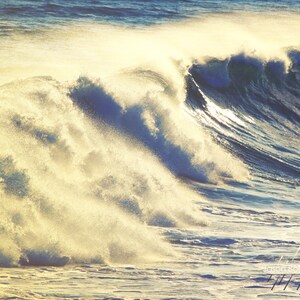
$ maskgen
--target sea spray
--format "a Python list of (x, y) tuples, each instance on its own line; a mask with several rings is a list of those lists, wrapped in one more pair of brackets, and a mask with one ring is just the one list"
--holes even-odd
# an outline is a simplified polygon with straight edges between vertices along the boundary
[(205, 224), (198, 209), (193, 203), (200, 200), (198, 195), (183, 184), (141, 143), (116, 130), (105, 122), (97, 122), (81, 111), (68, 95), (68, 90), (53, 79), (41, 77), (11, 83), (1, 87), (1, 202), (1, 250), (1, 266), (28, 265), (62, 265), (69, 262), (126, 262), (156, 260), (172, 253), (171, 248), (149, 228), (145, 224), (160, 226), (197, 226)]

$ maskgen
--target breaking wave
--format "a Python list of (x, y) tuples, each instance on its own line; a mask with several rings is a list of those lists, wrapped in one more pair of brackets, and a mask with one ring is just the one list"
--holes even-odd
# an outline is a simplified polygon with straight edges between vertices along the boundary
[[(0, 49), (0, 70), (2, 74), (0, 92), (0, 266), (37, 265), (51, 265), (60, 266), (70, 263), (121, 263), (164, 259), (176, 254), (170, 245), (154, 230), (153, 226), (166, 227), (202, 226), (208, 223), (201, 215), (198, 204), (204, 201), (188, 183), (188, 179), (214, 184), (225, 184), (232, 181), (247, 181), (250, 171), (278, 175), (277, 163), (286, 166), (292, 183), (298, 171), (295, 146), (279, 150), (289, 154), (284, 158), (269, 150), (282, 144), (276, 122), (283, 124), (289, 137), (294, 136), (299, 118), (299, 107), (296, 100), (299, 95), (299, 56), (297, 51), (287, 51), (285, 47), (294, 46), (295, 37), (288, 36), (265, 40), (265, 36), (284, 28), (287, 16), (282, 16), (274, 26), (272, 16), (263, 19), (259, 16), (245, 15), (245, 24), (240, 24), (233, 14), (224, 19), (213, 15), (203, 20), (148, 27), (143, 29), (93, 24), (69, 25), (30, 34), (19, 34), (1, 37), (4, 47)], [(288, 32), (296, 32), (289, 27), (298, 28), (299, 20), (291, 13)], [(279, 137), (271, 146), (263, 142), (268, 140)], [(251, 42), (246, 51), (243, 47), (245, 38)], [(251, 27), (245, 25), (251, 19), (257, 20)], [(257, 51), (256, 55), (249, 55), (254, 46)], [(268, 172), (260, 168), (262, 159)], [(266, 29), (257, 34), (257, 27)], [(288, 99), (281, 96), (288, 93)], [(217, 47), (221, 42), (224, 48)]]

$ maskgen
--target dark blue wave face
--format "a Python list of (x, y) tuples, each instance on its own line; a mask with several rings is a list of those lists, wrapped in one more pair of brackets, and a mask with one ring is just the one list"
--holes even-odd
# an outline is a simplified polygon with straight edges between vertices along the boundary
[(73, 20), (105, 22), (133, 25), (146, 25), (171, 21), (202, 14), (204, 15), (211, 12), (218, 13), (237, 11), (299, 11), (300, 7), (300, 2), (296, 0), (248, 1), (250, 0), (220, 0), (216, 1), (208, 0), (186, 0), (182, 1), (176, 0), (133, 0), (129, 1), (117, 0), (76, 0), (72, 1), (58, 0), (5, 0), (0, 2), (0, 12), (1, 20), (0, 27), (1, 31), (13, 29), (4, 21), (10, 21), (24, 29), (30, 29), (55, 23), (65, 23)]
[(252, 170), (252, 173), (264, 178), (288, 183), (298, 186), (300, 182), (300, 154), (299, 150), (300, 132), (300, 52), (292, 50), (289, 54), (291, 62), (289, 69), (286, 73), (283, 62), (277, 61), (264, 62), (241, 54), (225, 60), (212, 60), (204, 64), (194, 65), (190, 70), (190, 74), (187, 79), (187, 95), (188, 103), (197, 111), (200, 122), (205, 124), (212, 132), (218, 141), (245, 161)]

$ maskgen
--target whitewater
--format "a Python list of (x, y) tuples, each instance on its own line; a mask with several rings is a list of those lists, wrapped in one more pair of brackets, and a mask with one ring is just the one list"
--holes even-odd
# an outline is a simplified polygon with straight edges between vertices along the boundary
[[(0, 23), (0, 298), (15, 299), (101, 299), (105, 297), (126, 298), (153, 298), (239, 299), (299, 297), (297, 273), (285, 291), (282, 285), (272, 290), (275, 279), (263, 271), (266, 264), (295, 255), (300, 241), (299, 184), (300, 182), (299, 136), (300, 104), (300, 11), (244, 11), (198, 14), (180, 19), (136, 24), (60, 16), (64, 22), (52, 20), (42, 26), (38, 15), (35, 22), (21, 23), (28, 7), (21, 1), (20, 11), (11, 9), (13, 16), (20, 14), (20, 20), (10, 17), (8, 7)], [(54, 12), (60, 8), (47, 5), (46, 10)]]

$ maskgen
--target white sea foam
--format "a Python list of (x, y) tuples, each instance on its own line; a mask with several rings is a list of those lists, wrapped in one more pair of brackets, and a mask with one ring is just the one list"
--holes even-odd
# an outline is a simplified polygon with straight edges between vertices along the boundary
[(199, 199), (198, 195), (190, 190), (174, 177), (149, 150), (140, 143), (114, 130), (111, 126), (100, 122), (96, 124), (74, 104), (67, 95), (67, 90), (50, 78), (33, 78), (1, 86), (1, 157), (0, 161), (1, 193), (1, 252), (0, 261), (1, 265), (16, 265), (19, 261), (24, 264), (49, 264), (60, 265), (68, 262), (68, 257), (74, 262), (112, 261), (116, 262), (137, 261), (157, 258), (173, 251), (143, 223), (162, 226), (171, 226), (200, 225), (204, 223), (192, 201)]

